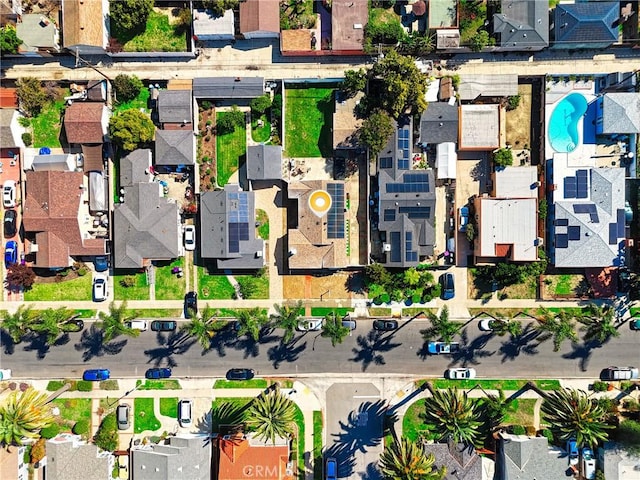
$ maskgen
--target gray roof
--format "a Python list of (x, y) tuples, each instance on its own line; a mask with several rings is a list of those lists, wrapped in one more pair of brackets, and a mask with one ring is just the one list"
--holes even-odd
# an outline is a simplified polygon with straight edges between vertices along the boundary
[(192, 99), (191, 90), (160, 90), (157, 103), (158, 107), (159, 122), (162, 124), (167, 123), (172, 123), (181, 124), (184, 122), (193, 123), (192, 104)]
[(154, 163), (157, 165), (191, 165), (195, 163), (194, 155), (195, 139), (193, 130), (156, 130), (155, 145), (155, 159)]
[(78, 435), (62, 434), (46, 442), (47, 462), (47, 480), (104, 480), (110, 478), (111, 473), (115, 459), (111, 453), (99, 450), (96, 445), (84, 443)]
[(247, 149), (247, 158), (246, 162), (247, 172), (247, 178), (250, 180), (278, 180), (282, 179), (282, 147), (278, 145), (262, 145), (250, 146)]
[(2, 144), (3, 148), (18, 147), (18, 145), (16, 141), (11, 128), (11, 124), (15, 114), (17, 117), (17, 110), (13, 109), (6, 108), (2, 108), (0, 111), (0, 137), (2, 140)]
[(555, 9), (554, 23), (555, 39), (554, 48), (595, 48), (599, 46), (605, 47), (617, 41), (618, 37), (618, 27), (614, 26), (620, 15), (620, 7), (619, 2), (590, 1), (572, 4), (558, 4)]
[(604, 459), (601, 465), (604, 474), (604, 478), (620, 480), (638, 480), (638, 471), (640, 464), (640, 456), (629, 451), (624, 445), (609, 441), (604, 443), (604, 446), (599, 448), (598, 458)]
[(193, 78), (193, 89), (194, 97), (198, 98), (221, 99), (250, 99), (258, 97), (264, 94), (264, 78), (260, 77), (209, 77), (205, 78)]
[(420, 144), (436, 144), (448, 142), (457, 143), (458, 139), (459, 113), (457, 105), (450, 105), (445, 102), (434, 102), (429, 104), (427, 108), (422, 114), (420, 122)]
[(183, 437), (177, 436), (168, 438), (165, 445), (152, 444), (148, 448), (132, 449), (131, 453), (132, 471), (136, 480), (211, 480), (211, 443), (208, 436), (203, 436)]
[(501, 13), (495, 14), (493, 18), (494, 26), (494, 32), (500, 34), (500, 45), (503, 49), (522, 50), (539, 50), (548, 46), (549, 42), (549, 6), (547, 2), (526, 0), (501, 0)]
[(618, 93), (606, 93), (603, 98), (603, 120), (602, 131), (606, 134), (640, 133), (640, 93), (632, 92), (620, 92)]
[(549, 449), (548, 440), (544, 437), (532, 437), (502, 434), (505, 459), (506, 478), (524, 480), (566, 480), (566, 473), (568, 465), (566, 452), (557, 448)]
[(217, 259), (218, 268), (235, 269), (257, 269), (264, 266), (264, 241), (255, 237), (255, 196), (253, 191), (243, 192), (237, 184), (227, 184), (224, 190), (202, 193), (200, 201), (200, 228), (201, 254), (202, 258), (213, 258)]
[(479, 75), (475, 74), (468, 75), (460, 75), (460, 81), (458, 89), (460, 100), (465, 101), (471, 101), (481, 96), (486, 97), (498, 97), (518, 95), (518, 74), (483, 74)]
[(424, 449), (427, 454), (433, 454), (435, 459), (434, 466), (440, 469), (446, 466), (446, 473), (442, 480), (479, 480), (483, 478), (482, 471), (482, 457), (478, 456), (473, 448), (460, 444), (456, 444), (452, 443), (443, 443), (425, 444)]
[(147, 182), (125, 187), (124, 202), (114, 205), (114, 267), (119, 268), (139, 268), (152, 260), (170, 260), (178, 257), (182, 251), (180, 221), (178, 204), (162, 196), (162, 186), (156, 182)]
[(24, 45), (28, 51), (35, 51), (39, 49), (58, 49), (57, 36), (57, 30), (54, 21), (50, 20), (46, 26), (42, 21), (44, 15), (40, 14), (26, 14), (21, 16), (21, 21), (16, 26), (16, 33), (18, 38), (22, 40)]
[(138, 149), (130, 153), (126, 156), (120, 159), (119, 178), (121, 188), (122, 187), (132, 186), (140, 182), (147, 182), (152, 181), (147, 169), (151, 166), (151, 150), (147, 149)]

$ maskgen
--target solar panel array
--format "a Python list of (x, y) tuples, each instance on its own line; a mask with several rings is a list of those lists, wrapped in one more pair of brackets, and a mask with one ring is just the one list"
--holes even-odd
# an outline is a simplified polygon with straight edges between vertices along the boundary
[(575, 241), (580, 239), (580, 235), (581, 231), (580, 226), (569, 226), (568, 231), (568, 239), (572, 241)]
[(405, 258), (406, 262), (418, 262), (418, 253), (415, 251), (413, 251), (412, 238), (412, 232), (405, 232)]
[(564, 178), (564, 199), (570, 199), (574, 198), (579, 199), (583, 199), (588, 198), (588, 171), (583, 169), (577, 171), (575, 176), (568, 176)]
[(404, 174), (402, 183), (390, 183), (386, 184), (386, 189), (387, 193), (425, 193), (429, 192), (429, 176), (425, 173), (420, 173), (418, 174)]
[(249, 241), (249, 200), (247, 192), (235, 192), (228, 194), (227, 198), (228, 238), (228, 249), (230, 253), (239, 253), (240, 249), (240, 241)]
[(624, 209), (617, 209), (616, 214), (616, 223), (609, 223), (609, 244), (614, 246), (617, 242), (617, 238), (625, 238), (625, 214)]
[(385, 222), (390, 222), (395, 221), (396, 217), (396, 214), (395, 209), (385, 209), (383, 213), (383, 218)]
[(566, 234), (556, 234), (555, 237), (555, 247), (558, 248), (567, 248), (568, 246), (568, 235)]
[(393, 158), (391, 157), (381, 157), (380, 160), (380, 168), (387, 169), (389, 169), (393, 167)]
[(590, 221), (593, 223), (599, 223), (599, 219), (596, 206), (595, 204), (574, 204), (573, 209), (575, 214), (590, 214)]
[(429, 219), (430, 215), (431, 207), (427, 206), (417, 206), (413, 207), (399, 207), (399, 213), (407, 215), (409, 219)]
[(399, 153), (398, 160), (398, 170), (408, 170), (410, 165), (410, 132), (407, 128), (403, 128), (398, 130), (398, 149)]
[(400, 246), (401, 234), (400, 232), (391, 232), (390, 236), (391, 244), (391, 262), (401, 262), (401, 250)]
[(327, 238), (340, 239), (345, 238), (345, 231), (344, 208), (345, 203), (344, 192), (344, 184), (336, 183), (327, 183), (327, 191), (333, 200), (327, 216)]

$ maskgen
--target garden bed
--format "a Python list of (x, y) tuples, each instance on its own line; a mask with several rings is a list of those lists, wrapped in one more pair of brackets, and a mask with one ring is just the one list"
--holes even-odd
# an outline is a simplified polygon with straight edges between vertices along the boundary
[(203, 101), (199, 104), (198, 143), (198, 148), (197, 159), (200, 165), (199, 168), (201, 191), (212, 191), (216, 186), (216, 139), (214, 134), (213, 136), (215, 119), (215, 110), (210, 101)]

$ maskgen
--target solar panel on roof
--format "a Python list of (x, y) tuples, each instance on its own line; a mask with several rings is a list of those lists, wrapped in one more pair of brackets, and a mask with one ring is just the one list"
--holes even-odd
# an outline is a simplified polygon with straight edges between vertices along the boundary
[(390, 236), (391, 246), (391, 262), (401, 262), (401, 250), (400, 246), (401, 232), (391, 232)]
[(327, 186), (327, 191), (333, 200), (327, 216), (327, 237), (337, 239), (345, 238), (344, 203), (344, 185), (337, 183), (329, 183)]
[(617, 234), (619, 238), (621, 238), (625, 237), (625, 213), (624, 209), (617, 209)]
[(566, 234), (556, 234), (555, 237), (555, 247), (558, 248), (567, 248), (568, 246), (568, 235)]
[(617, 232), (617, 225), (614, 223), (610, 223), (609, 226), (609, 242), (608, 240), (609, 245), (615, 245), (617, 242), (617, 237), (618, 239)]
[(393, 158), (391, 157), (381, 157), (380, 160), (380, 168), (392, 168), (393, 164)]
[(580, 226), (569, 226), (568, 231), (568, 236), (569, 240), (575, 241), (580, 239)]
[(391, 221), (395, 221), (396, 215), (395, 209), (385, 209), (383, 213), (383, 217), (384, 221), (390, 222)]
[(407, 214), (410, 219), (430, 219), (430, 213), (431, 207), (427, 206), (416, 206), (414, 207), (399, 207), (399, 213), (403, 214)]
[(572, 198), (576, 198), (577, 193), (576, 182), (576, 177), (564, 177), (564, 199)]
[(399, 158), (398, 161), (398, 167), (396, 167), (400, 170), (408, 170), (409, 168), (409, 160), (406, 158)]
[(568, 224), (568, 219), (564, 218), (565, 219), (555, 219), (554, 221), (554, 225), (559, 226), (567, 226)]

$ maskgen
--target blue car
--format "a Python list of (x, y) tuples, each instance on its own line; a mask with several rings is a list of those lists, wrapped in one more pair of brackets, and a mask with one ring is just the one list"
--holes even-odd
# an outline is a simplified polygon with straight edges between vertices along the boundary
[(448, 272), (441, 275), (440, 280), (442, 289), (441, 290), (441, 298), (444, 300), (449, 300), (455, 298), (455, 282), (453, 274)]
[(9, 266), (18, 262), (18, 245), (16, 241), (11, 240), (6, 243), (5, 248), (5, 267), (8, 268)]
[(169, 378), (171, 375), (171, 368), (151, 368), (146, 371), (145, 376), (148, 379), (160, 379)]
[(106, 256), (97, 256), (93, 258), (94, 267), (96, 272), (103, 272), (109, 270), (108, 259)]
[(106, 380), (110, 378), (110, 369), (91, 369), (89, 370), (85, 370), (83, 374), (83, 380), (88, 381), (101, 381)]

